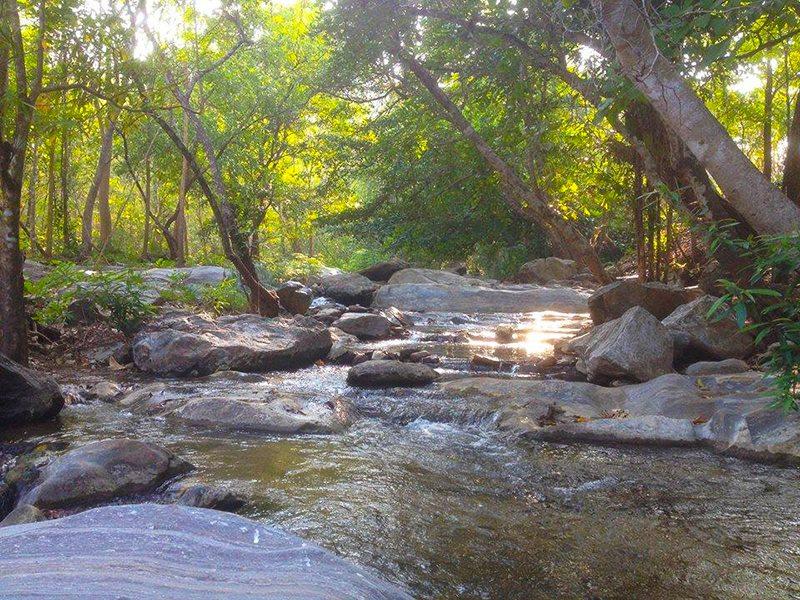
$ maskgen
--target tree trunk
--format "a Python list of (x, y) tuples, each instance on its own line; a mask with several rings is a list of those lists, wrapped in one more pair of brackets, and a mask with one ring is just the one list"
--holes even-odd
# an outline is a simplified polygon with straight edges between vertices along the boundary
[(678, 134), (701, 164), (706, 168), (722, 190), (727, 200), (758, 234), (795, 233), (800, 223), (800, 207), (794, 204), (779, 190), (772, 185), (744, 154), (727, 132), (675, 69), (656, 48), (647, 20), (633, 0), (591, 0), (599, 17), (614, 46), (618, 60), (627, 76), (649, 100), (668, 126)]
[(62, 129), (61, 146), (60, 177), (61, 210), (62, 222), (62, 251), (66, 253), (72, 247), (72, 239), (70, 227), (70, 209), (69, 205), (70, 183), (70, 143), (67, 128)]
[[(176, 244), (176, 263), (180, 266), (185, 266), (187, 257), (187, 249), (188, 235), (186, 217), (186, 198), (190, 175), (189, 165), (186, 158), (182, 156), (181, 178), (179, 184), (179, 195), (173, 232), (173, 236)], [(189, 128), (189, 123), (188, 116), (184, 113), (182, 137), (184, 143), (188, 148)]]
[(85, 260), (90, 256), (92, 249), (93, 217), (95, 205), (99, 192), (103, 184), (106, 171), (106, 165), (110, 165), (114, 129), (110, 124), (109, 127), (102, 131), (102, 138), (99, 158), (95, 176), (88, 192), (83, 211), (81, 233), (81, 244), (80, 259)]
[(448, 119), (475, 147), (487, 163), (498, 175), (505, 190), (510, 208), (517, 214), (529, 221), (535, 221), (544, 227), (553, 241), (569, 252), (571, 258), (589, 269), (599, 282), (606, 283), (611, 280), (594, 250), (580, 232), (560, 214), (550, 206), (542, 190), (529, 188), (511, 167), (495, 152), (466, 119), (460, 110), (444, 92), (430, 72), (412, 56), (397, 46), (392, 52), (404, 65), (410, 69), (439, 105), (445, 110)]
[(151, 161), (149, 153), (145, 156), (145, 181), (143, 199), (145, 206), (143, 240), (143, 246), (141, 255), (143, 260), (149, 260), (150, 256), (150, 244), (151, 222), (150, 215), (152, 211), (151, 200)]
[(32, 149), (32, 156), (28, 186), (28, 198), (26, 222), (28, 233), (31, 239), (31, 252), (36, 250), (37, 231), (36, 222), (36, 187), (38, 180), (38, 146), (34, 145)]
[(100, 183), (97, 193), (97, 203), (100, 237), (100, 245), (101, 251), (107, 251), (111, 238), (113, 225), (109, 201), (110, 191), (110, 182), (113, 146), (113, 138), (114, 124), (113, 121), (108, 124), (107, 134), (108, 138), (108, 145), (107, 158), (103, 163), (103, 169)]
[(48, 153), (48, 179), (47, 206), (45, 252), (46, 258), (52, 258), (54, 245), (54, 222), (56, 195), (55, 162), (55, 142), (53, 141), (50, 145)]
[(772, 181), (773, 168), (772, 157), (773, 136), (772, 135), (772, 118), (774, 94), (775, 94), (773, 83), (773, 71), (771, 61), (767, 58), (766, 65), (765, 96), (763, 126), (763, 169), (764, 175), (768, 181)]
[(787, 146), (783, 177), (783, 191), (796, 205), (800, 206), (800, 92), (796, 95), (794, 112), (790, 127), (787, 136)]
[[(3, 171), (0, 175), (0, 283), (0, 353), (22, 364), (27, 364), (28, 355), (27, 336), (27, 324), (24, 301), (23, 257), (19, 244), (20, 207), (22, 191), (22, 177), (15, 177), (3, 167)], [(5, 154), (0, 162), (5, 165), (12, 159)], [(2, 153), (7, 154), (10, 150), (3, 148)]]
[(642, 168), (636, 165), (634, 175), (633, 203), (632, 210), (633, 214), (636, 254), (637, 276), (640, 281), (646, 281), (647, 277), (647, 264), (645, 251), (644, 210), (644, 188)]

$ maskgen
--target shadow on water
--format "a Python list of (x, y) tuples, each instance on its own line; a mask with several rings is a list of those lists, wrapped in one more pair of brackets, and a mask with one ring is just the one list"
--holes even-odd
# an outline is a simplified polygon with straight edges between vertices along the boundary
[[(343, 435), (286, 437), (223, 434), (183, 427), (162, 419), (133, 416), (112, 405), (96, 404), (68, 407), (56, 428), (20, 431), (16, 437), (85, 441), (113, 436), (133, 436), (163, 443), (198, 466), (198, 479), (230, 487), (250, 498), (244, 515), (293, 531), (355, 561), (375, 567), (389, 579), (409, 585), (420, 598), (800, 598), (800, 483), (797, 470), (748, 463), (695, 450), (566, 446), (542, 443), (523, 445), (494, 430), (489, 422), (424, 390), (356, 391), (344, 384), (344, 368), (316, 367), (299, 372), (270, 375), (252, 385), (322, 396), (346, 394), (357, 404), (363, 417)], [(180, 382), (198, 394), (223, 394), (230, 384), (223, 381)], [(455, 328), (443, 319), (418, 326), (414, 339)], [(494, 320), (473, 323), (474, 339), (486, 339), (488, 349)]]

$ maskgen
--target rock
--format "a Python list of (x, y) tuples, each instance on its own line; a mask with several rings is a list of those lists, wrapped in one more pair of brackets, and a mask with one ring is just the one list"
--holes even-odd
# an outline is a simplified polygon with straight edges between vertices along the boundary
[(345, 313), (338, 320), (333, 323), (333, 326), (345, 332), (364, 340), (378, 340), (390, 337), (392, 333), (392, 325), (390, 321), (383, 316), (366, 313)]
[(106, 381), (101, 381), (89, 388), (86, 392), (86, 397), (90, 400), (98, 400), (104, 402), (112, 402), (123, 393), (123, 389), (118, 385), (112, 382)]
[[(441, 360), (439, 356), (434, 355), (430, 355), (422, 358), (421, 363), (428, 365), (436, 365), (440, 364)], [(411, 355), (414, 356), (416, 355)]]
[(360, 387), (409, 387), (426, 385), (438, 379), (439, 375), (435, 370), (425, 365), (388, 360), (373, 360), (364, 362), (353, 367), (348, 372), (347, 381), (352, 385)]
[(313, 294), (311, 289), (296, 281), (290, 281), (284, 283), (277, 288), (276, 292), (280, 300), (281, 305), (293, 314), (303, 315), (307, 312), (313, 300)]
[(299, 433), (332, 433), (342, 431), (354, 421), (354, 410), (348, 400), (342, 397), (335, 397), (328, 401), (324, 402), (285, 395), (276, 397), (267, 401), (249, 398), (221, 397), (203, 397), (190, 400), (169, 414), (185, 423), (192, 425), (253, 432), (290, 434)]
[(342, 307), (341, 309), (337, 308), (325, 308), (315, 312), (312, 316), (315, 319), (329, 326), (339, 318), (346, 312), (346, 308)]
[(132, 361), (131, 348), (129, 343), (120, 341), (90, 349), (84, 355), (86, 359), (90, 364), (101, 365), (109, 365), (111, 357), (119, 364), (128, 364)]
[(590, 316), (596, 325), (618, 318), (631, 308), (635, 306), (640, 306), (659, 319), (664, 319), (679, 306), (693, 300), (703, 293), (699, 290), (691, 288), (682, 288), (655, 282), (642, 283), (631, 279), (625, 279), (603, 286), (591, 295), (588, 300)]
[(29, 504), (20, 504), (11, 511), (0, 523), (0, 527), (5, 527), (15, 525), (38, 522), (45, 520), (46, 516), (37, 508)]
[(732, 358), (720, 361), (708, 361), (695, 363), (686, 368), (686, 375), (691, 376), (701, 376), (742, 373), (748, 371), (749, 367), (747, 363), (739, 359)]
[(91, 325), (103, 319), (98, 310), (96, 304), (91, 299), (83, 298), (72, 301), (67, 308), (65, 318), (66, 324), (71, 326), (80, 325)]
[(533, 283), (544, 284), (556, 281), (569, 279), (577, 275), (579, 270), (576, 261), (551, 256), (551, 257), (537, 259), (523, 264), (516, 278), (519, 283)]
[(655, 415), (638, 417), (597, 419), (586, 422), (559, 425), (556, 427), (539, 429), (532, 437), (542, 440), (551, 440), (561, 442), (571, 442), (617, 443), (678, 446), (683, 445), (693, 445), (697, 443), (697, 438), (691, 419), (677, 419)]
[(590, 380), (609, 380), (615, 378), (622, 378), (642, 382), (672, 372), (673, 350), (673, 343), (669, 332), (660, 321), (643, 308), (635, 307), (630, 309), (620, 318), (603, 324), (590, 332), (588, 344), (580, 356), (585, 368), (577, 367), (588, 375)]
[(325, 360), (333, 362), (345, 362), (352, 360), (352, 356), (347, 356), (353, 354), (353, 347), (359, 343), (358, 338), (343, 331), (337, 328), (330, 328), (330, 332), (333, 342), (332, 346)]
[(443, 270), (449, 272), (464, 276), (468, 271), (467, 265), (463, 262), (455, 261), (457, 262), (450, 262), (443, 266)]
[(193, 266), (195, 267), (171, 268), (155, 268), (144, 271), (142, 275), (145, 283), (157, 289), (167, 288), (177, 282), (184, 285), (197, 286), (213, 286), (218, 285), (226, 279), (237, 277), (235, 271), (217, 266)]
[(367, 306), (371, 304), (374, 294), (379, 287), (369, 279), (356, 273), (343, 273), (334, 275), (326, 276), (321, 278), (320, 283), (324, 295), (333, 299), (346, 305), (359, 304)]
[(474, 368), (479, 368), (496, 370), (500, 370), (504, 363), (499, 359), (489, 356), (477, 354), (478, 355), (473, 355), (470, 361), (470, 366)]
[(23, 270), (25, 281), (36, 282), (43, 278), (49, 272), (49, 268), (41, 263), (27, 259), (24, 261)]
[(716, 300), (713, 296), (706, 295), (679, 307), (662, 322), (674, 334), (676, 359), (705, 358), (716, 360), (730, 358), (744, 359), (754, 352), (753, 338), (749, 334), (740, 332), (733, 318), (727, 317), (717, 320), (710, 319), (706, 316)]
[(248, 372), (261, 372), (305, 366), (327, 356), (332, 344), (331, 336), (327, 329), (314, 319), (297, 316), (292, 319), (269, 319), (254, 315), (224, 316), (214, 319), (207, 316), (182, 313), (170, 313), (147, 327), (134, 338), (133, 346), (134, 362), (139, 369), (161, 375), (207, 375), (216, 371), (229, 370)]
[(36, 485), (22, 497), (22, 501), (42, 509), (58, 509), (97, 504), (117, 499), (153, 492), (165, 481), (189, 471), (194, 467), (161, 446), (130, 439), (110, 439), (84, 445), (57, 458), (44, 468)]
[(524, 312), (553, 311), (572, 313), (587, 312), (586, 295), (574, 289), (561, 287), (546, 287), (517, 285), (492, 288), (449, 284), (401, 284), (382, 286), (375, 296), (374, 307), (388, 307), (393, 306), (401, 310), (424, 312), (451, 312), (475, 314), (486, 313), (520, 313)]
[(375, 282), (386, 282), (397, 272), (408, 268), (409, 264), (405, 261), (398, 259), (391, 260), (377, 263), (360, 271), (360, 274)]
[(0, 425), (26, 423), (47, 420), (56, 416), (64, 406), (64, 399), (58, 384), (50, 377), (22, 366), (0, 354)]
[(472, 278), (449, 271), (429, 269), (408, 268), (397, 272), (388, 280), (388, 284), (392, 285), (409, 284), (431, 284), (454, 285), (488, 285), (487, 281), (476, 278)]
[(195, 482), (176, 482), (165, 491), (165, 500), (184, 506), (212, 509), (228, 512), (233, 512), (243, 507), (246, 503), (242, 497), (227, 489)]
[(502, 324), (504, 325), (498, 325), (495, 329), (495, 338), (498, 343), (506, 344), (513, 342), (516, 330), (514, 326), (510, 325)]
[[(424, 358), (425, 359), (430, 357), (430, 353), (426, 351), (423, 350), (412, 353), (408, 358), (408, 360), (415, 363), (424, 362)], [(374, 360), (374, 355), (373, 358)]]
[(134, 598), (138, 600), (208, 600), (215, 598), (230, 600), (320, 600), (333, 598), (375, 600), (411, 600), (410, 594), (383, 581), (373, 572), (346, 561), (314, 544), (284, 532), (236, 515), (211, 510), (171, 505), (140, 504), (102, 507), (48, 522), (5, 528), (0, 532), (0, 588), (7, 599), (31, 597), (33, 590), (40, 598)]

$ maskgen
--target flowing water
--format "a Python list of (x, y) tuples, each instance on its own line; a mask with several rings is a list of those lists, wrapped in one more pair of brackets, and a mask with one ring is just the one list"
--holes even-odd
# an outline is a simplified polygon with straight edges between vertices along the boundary
[[(342, 435), (257, 436), (188, 429), (162, 419), (132, 416), (109, 404), (74, 405), (65, 410), (57, 427), (17, 432), (16, 437), (85, 441), (123, 435), (162, 443), (198, 466), (198, 479), (238, 491), (250, 499), (242, 514), (302, 535), (354, 561), (374, 567), (388, 579), (407, 585), (419, 598), (800, 598), (800, 479), (798, 470), (745, 462), (696, 450), (622, 448), (520, 443), (495, 430), (490, 421), (477, 419), (456, 402), (445, 403), (429, 390), (356, 391), (344, 383), (346, 368), (325, 366), (233, 383), (217, 379), (176, 383), (194, 394), (223, 394), (233, 386), (262, 386), (328, 397), (341, 393), (353, 399), (363, 417)], [(468, 317), (449, 315), (420, 317), (411, 340), (445, 356), (444, 373), (465, 370), (466, 358), (478, 350), (513, 360), (546, 352), (553, 340), (573, 332), (583, 321), (569, 314)], [(491, 332), (497, 324), (511, 321), (524, 329), (512, 345), (496, 345)], [(458, 329), (471, 335), (452, 336)]]

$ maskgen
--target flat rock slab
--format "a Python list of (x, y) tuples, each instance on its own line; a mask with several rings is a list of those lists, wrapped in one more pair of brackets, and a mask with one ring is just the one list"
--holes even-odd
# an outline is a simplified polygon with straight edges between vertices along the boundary
[(0, 529), (0, 587), (3, 599), (64, 598), (87, 600), (114, 599), (159, 600), (170, 598), (185, 600), (410, 600), (411, 596), (403, 590), (383, 581), (372, 571), (354, 565), (313, 544), (294, 536), (241, 517), (212, 510), (177, 506), (142, 504), (99, 508), (61, 519)]
[(306, 366), (327, 355), (332, 345), (331, 336), (325, 327), (316, 320), (297, 316), (292, 319), (269, 319), (254, 315), (225, 316), (214, 319), (208, 316), (183, 313), (172, 313), (148, 326), (134, 338), (133, 347), (134, 362), (139, 369), (164, 376), (208, 375), (217, 371), (229, 370), (247, 372), (261, 372)]
[(487, 313), (518, 313), (548, 311), (554, 311), (568, 313), (588, 313), (587, 294), (568, 287), (545, 287), (530, 285), (512, 285), (493, 288), (476, 286), (444, 284), (410, 283), (409, 284), (387, 285), (379, 288), (372, 306), (387, 308), (392, 306), (402, 310), (421, 312), (453, 312), (474, 314)]

